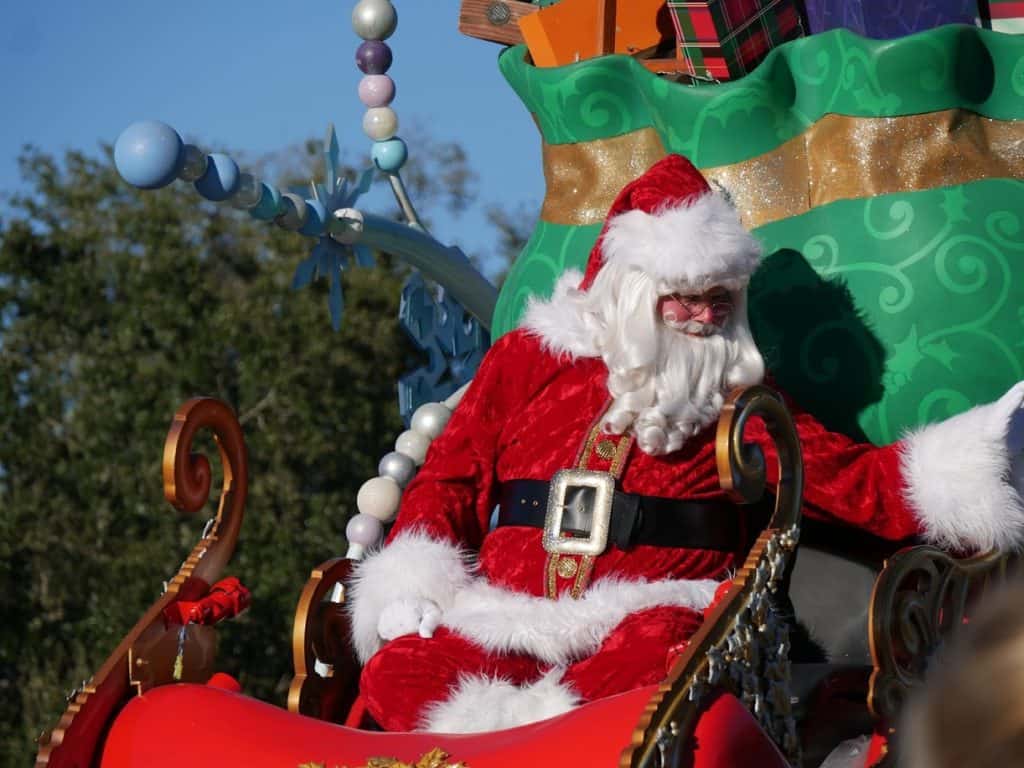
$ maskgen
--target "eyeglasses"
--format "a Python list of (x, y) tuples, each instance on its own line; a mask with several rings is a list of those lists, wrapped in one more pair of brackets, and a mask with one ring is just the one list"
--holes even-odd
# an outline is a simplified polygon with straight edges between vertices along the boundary
[(723, 321), (731, 314), (734, 306), (732, 300), (717, 296), (710, 297), (706, 295), (688, 295), (672, 294), (671, 298), (675, 300), (692, 316), (700, 314), (706, 308), (710, 308), (712, 319), (717, 323)]

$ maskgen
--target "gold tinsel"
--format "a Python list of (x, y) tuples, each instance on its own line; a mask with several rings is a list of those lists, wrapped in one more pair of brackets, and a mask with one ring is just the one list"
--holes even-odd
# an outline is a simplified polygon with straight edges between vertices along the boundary
[[(368, 759), (366, 765), (358, 768), (470, 768), (462, 762), (452, 763), (447, 762), (449, 755), (440, 749), (436, 748), (423, 755), (416, 763), (405, 763), (394, 758), (382, 757), (373, 757)], [(307, 762), (300, 765), (296, 768), (327, 768), (325, 763)], [(347, 768), (347, 766), (335, 766), (335, 768)]]

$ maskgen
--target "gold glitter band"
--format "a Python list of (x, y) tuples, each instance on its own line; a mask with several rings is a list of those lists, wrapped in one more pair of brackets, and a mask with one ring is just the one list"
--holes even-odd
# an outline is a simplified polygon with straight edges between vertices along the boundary
[[(802, 133), (769, 152), (739, 163), (701, 169), (707, 178), (725, 188), (732, 197), (746, 226), (752, 228), (795, 215), (837, 200), (929, 189), (995, 177), (1024, 179), (1024, 121), (994, 120), (960, 108), (930, 113), (887, 118), (863, 118), (828, 114)], [(541, 216), (547, 222), (568, 225), (600, 224), (619, 190), (666, 154), (656, 131), (649, 128), (614, 138), (576, 144), (544, 146), (544, 160), (548, 189)]]
[(540, 218), (552, 223), (576, 225), (590, 224), (602, 221), (616, 196), (625, 184), (640, 176), (654, 163), (668, 154), (657, 132), (652, 128), (646, 128), (613, 138), (571, 144), (543, 145), (543, 164), (547, 191)]

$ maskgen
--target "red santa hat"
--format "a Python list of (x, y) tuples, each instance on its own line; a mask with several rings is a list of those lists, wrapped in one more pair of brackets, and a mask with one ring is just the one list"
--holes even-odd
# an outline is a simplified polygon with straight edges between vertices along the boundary
[(743, 227), (736, 211), (723, 194), (713, 191), (699, 170), (685, 157), (672, 154), (660, 160), (641, 176), (623, 188), (609, 210), (604, 228), (591, 253), (580, 288), (588, 289), (605, 263), (638, 267), (653, 278), (667, 283), (675, 289), (698, 293), (718, 285), (733, 291), (744, 288), (758, 264), (761, 253), (760, 244)]
[(596, 279), (605, 267), (617, 267), (606, 289), (613, 289), (624, 269), (637, 268), (653, 279), (656, 292), (698, 294), (714, 287), (722, 287), (735, 294), (737, 309), (733, 317), (737, 332), (752, 346), (746, 315), (746, 286), (760, 259), (761, 245), (742, 225), (736, 210), (722, 193), (714, 191), (690, 161), (679, 155), (669, 155), (624, 187), (611, 206), (604, 227), (590, 255), (585, 274), (569, 268), (559, 277), (549, 299), (530, 298), (520, 324), (543, 342), (546, 349), (554, 353), (588, 357), (601, 355), (593, 330), (582, 318), (580, 299), (599, 297), (588, 296)]

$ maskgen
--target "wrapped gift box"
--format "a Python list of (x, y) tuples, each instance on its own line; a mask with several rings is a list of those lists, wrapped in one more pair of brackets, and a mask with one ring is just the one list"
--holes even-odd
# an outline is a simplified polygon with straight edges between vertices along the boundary
[(985, 25), (996, 31), (1019, 34), (1024, 33), (1024, 3), (1020, 0), (990, 0), (982, 5)]
[(669, 0), (667, 4), (675, 26), (679, 49), (678, 55), (685, 65), (680, 69), (696, 79), (719, 80), (735, 79), (749, 73), (775, 46), (803, 35), (801, 18), (795, 0), (712, 0), (708, 2), (688, 2)]
[[(893, 39), (952, 23), (976, 24), (979, 14), (979, 0), (915, 0), (913, 4), (895, 3), (890, 0), (805, 0), (808, 31), (813, 34), (837, 28), (846, 28), (863, 36), (879, 39)], [(996, 0), (988, 0), (987, 4), (993, 7), (1003, 4)], [(1024, 7), (1022, 2), (1008, 2), (1004, 4)]]
[[(534, 63), (542, 67), (561, 66), (612, 52), (634, 55), (649, 53), (663, 47), (672, 47), (672, 26), (665, 17), (665, 0), (560, 0), (520, 19), (520, 28)], [(600, 31), (611, 23), (610, 9), (614, 11), (614, 32), (608, 35), (608, 47), (602, 50), (603, 42)]]

